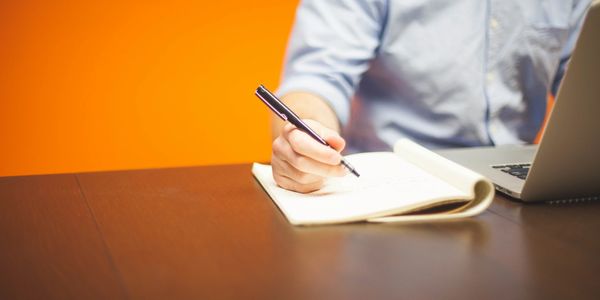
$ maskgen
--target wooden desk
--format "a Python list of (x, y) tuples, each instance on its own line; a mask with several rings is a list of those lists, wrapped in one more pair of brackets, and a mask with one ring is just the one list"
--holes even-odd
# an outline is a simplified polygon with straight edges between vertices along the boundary
[(291, 227), (251, 176), (249, 164), (242, 165), (0, 178), (0, 299), (27, 298), (158, 298), (315, 299), (452, 299), (527, 298), (600, 299), (600, 203), (568, 205), (522, 205), (498, 196), (490, 209), (478, 217), (462, 221), (442, 223), (391, 225), (356, 224), (309, 228)]

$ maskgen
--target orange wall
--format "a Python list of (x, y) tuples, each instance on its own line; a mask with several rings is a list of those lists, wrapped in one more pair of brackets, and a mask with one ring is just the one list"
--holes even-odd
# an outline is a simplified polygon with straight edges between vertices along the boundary
[(0, 1), (0, 176), (14, 175), (246, 162), (269, 159), (270, 140), (268, 126), (269, 111), (252, 93), (260, 82), (274, 89), (277, 85), (287, 37), (292, 23), (297, 0), (223, 1), (143, 1), (139, 0), (71, 1)]

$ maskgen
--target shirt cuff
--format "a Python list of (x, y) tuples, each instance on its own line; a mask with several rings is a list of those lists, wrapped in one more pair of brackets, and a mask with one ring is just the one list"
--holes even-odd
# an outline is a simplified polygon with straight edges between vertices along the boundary
[(348, 123), (350, 112), (350, 104), (349, 95), (345, 95), (345, 93), (333, 83), (329, 82), (320, 78), (318, 79), (311, 76), (305, 76), (301, 77), (295, 77), (291, 79), (284, 80), (276, 92), (279, 97), (292, 92), (307, 92), (316, 95), (325, 101), (332, 109), (337, 116), (342, 126), (344, 126)]

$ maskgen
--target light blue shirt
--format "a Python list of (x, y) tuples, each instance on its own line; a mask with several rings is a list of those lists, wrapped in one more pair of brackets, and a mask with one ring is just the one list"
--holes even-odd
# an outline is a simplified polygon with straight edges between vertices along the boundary
[(295, 91), (311, 92), (326, 100), (337, 114), (342, 126), (342, 133), (348, 144), (349, 152), (389, 150), (398, 139), (407, 137), (430, 148), (532, 143), (545, 117), (548, 93), (556, 91), (591, 0), (305, 0), (300, 4), (289, 43), (282, 83), (278, 91), (280, 95)]

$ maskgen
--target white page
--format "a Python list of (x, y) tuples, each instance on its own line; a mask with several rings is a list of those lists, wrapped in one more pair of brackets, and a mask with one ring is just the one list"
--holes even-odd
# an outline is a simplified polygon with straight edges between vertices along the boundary
[(464, 218), (474, 216), (484, 211), (491, 203), (495, 194), (495, 190), (490, 180), (433, 152), (407, 139), (402, 139), (397, 142), (394, 147), (394, 153), (408, 162), (430, 174), (432, 174), (449, 184), (469, 195), (470, 202), (458, 210), (455, 210), (450, 213), (436, 214), (400, 215), (379, 217), (375, 218), (370, 218), (368, 222), (401, 222), (438, 221)]
[(467, 199), (470, 195), (409, 163), (395, 154), (386, 152), (349, 155), (345, 158), (361, 173), (360, 179), (350, 175), (340, 178), (329, 179), (322, 189), (314, 193), (304, 194), (288, 191), (277, 186), (273, 179), (270, 165), (253, 164), (253, 173), (292, 224), (318, 224), (354, 221), (411, 210), (425, 203), (431, 203), (436, 200), (447, 199)]

